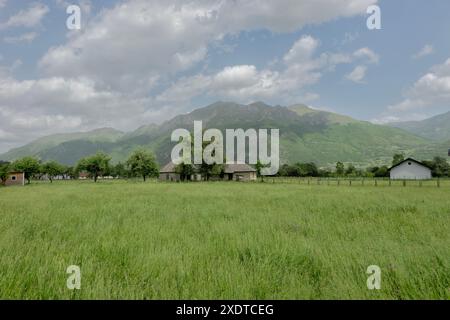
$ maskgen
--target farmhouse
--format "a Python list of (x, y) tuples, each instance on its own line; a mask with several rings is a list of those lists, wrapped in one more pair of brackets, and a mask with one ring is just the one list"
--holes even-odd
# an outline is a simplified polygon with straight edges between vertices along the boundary
[(159, 180), (162, 181), (175, 181), (177, 182), (181, 180), (180, 174), (176, 173), (176, 165), (171, 162), (170, 162), (161, 169), (160, 172)]
[[(224, 164), (224, 175), (222, 179), (230, 181), (253, 181), (257, 180), (257, 170), (246, 164)], [(177, 182), (181, 180), (180, 174), (176, 173), (176, 165), (170, 162), (161, 169), (159, 179), (161, 181), (172, 181)], [(198, 181), (202, 180), (201, 174), (195, 174), (190, 177), (190, 180), (194, 181)]]
[(253, 181), (257, 180), (257, 173), (256, 169), (253, 168), (247, 164), (226, 164), (224, 170), (225, 176), (227, 180), (242, 181)]
[(10, 172), (9, 175), (8, 179), (5, 182), (5, 186), (21, 186), (25, 185), (25, 176), (24, 172)]
[(432, 178), (432, 173), (431, 169), (422, 163), (411, 158), (405, 160), (394, 166), (389, 169), (390, 173), (390, 180), (426, 180)]

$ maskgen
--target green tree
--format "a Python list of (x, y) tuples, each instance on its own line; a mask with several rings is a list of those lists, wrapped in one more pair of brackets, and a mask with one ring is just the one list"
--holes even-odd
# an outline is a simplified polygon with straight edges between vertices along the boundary
[(393, 157), (392, 166), (394, 166), (400, 163), (405, 160), (405, 158), (403, 154), (399, 153), (400, 154), (395, 154)]
[(383, 166), (378, 168), (377, 169), (374, 173), (374, 176), (377, 177), (388, 177), (389, 175), (389, 168), (387, 166)]
[(432, 163), (433, 176), (440, 177), (449, 176), (450, 172), (450, 166), (446, 159), (441, 157), (434, 157)]
[(51, 183), (53, 182), (54, 177), (64, 174), (64, 167), (55, 161), (50, 161), (45, 163), (44, 163), (41, 168), (41, 173), (46, 174)]
[(346, 170), (345, 169), (345, 174), (348, 176), (355, 176), (357, 172), (357, 171), (356, 167), (352, 164), (349, 164)]
[(68, 166), (70, 167), (65, 167), (64, 170), (63, 174), (71, 179), (76, 179), (77, 177), (76, 168), (72, 167)]
[(12, 165), (13, 170), (24, 172), (27, 183), (30, 184), (32, 176), (40, 172), (40, 165), (39, 160), (33, 157), (25, 157), (23, 158), (15, 161)]
[(193, 165), (191, 164), (186, 164), (183, 162), (178, 165), (177, 165), (175, 169), (177, 174), (181, 175), (180, 176), (181, 181), (190, 180), (190, 177), (195, 173), (195, 169)]
[(10, 164), (8, 163), (0, 163), (0, 178), (1, 184), (5, 184), (9, 176), (10, 166)]
[(264, 164), (258, 159), (256, 164), (255, 167), (255, 168), (257, 172), (257, 177), (261, 177), (262, 178), (262, 182), (264, 182), (264, 175), (262, 175), (262, 171), (265, 167), (266, 168), (270, 166), (268, 164)]
[(129, 176), (129, 173), (124, 163), (119, 162), (112, 168), (111, 172), (112, 176), (120, 178), (125, 178)]
[(159, 169), (154, 157), (153, 154), (143, 149), (138, 149), (132, 153), (128, 160), (127, 159), (127, 164), (132, 174), (142, 176), (145, 183), (147, 177), (158, 177), (159, 173)]
[(339, 176), (343, 176), (345, 172), (345, 167), (343, 163), (341, 162), (337, 162), (336, 165), (336, 174)]
[(318, 177), (319, 173), (319, 171), (316, 164), (312, 162), (308, 163), (306, 163), (300, 164), (300, 168), (301, 176), (310, 177)]
[(97, 182), (99, 176), (103, 175), (107, 172), (109, 172), (109, 164), (111, 157), (106, 154), (102, 152), (97, 153), (97, 154), (81, 159), (78, 163), (76, 171), (78, 172), (83, 171), (87, 172), (94, 178), (94, 182)]

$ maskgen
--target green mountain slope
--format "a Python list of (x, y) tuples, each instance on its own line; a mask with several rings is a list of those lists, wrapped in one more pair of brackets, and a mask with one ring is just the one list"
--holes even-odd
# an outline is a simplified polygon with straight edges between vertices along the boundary
[(102, 129), (87, 133), (64, 135), (57, 135), (44, 138), (0, 156), (1, 160), (13, 160), (25, 155), (33, 155), (45, 160), (53, 159), (66, 164), (73, 164), (80, 158), (101, 150), (112, 155), (114, 161), (124, 161), (133, 150), (139, 147), (144, 147), (153, 151), (162, 165), (168, 162), (174, 144), (170, 140), (171, 132), (179, 127), (192, 131), (194, 120), (202, 120), (204, 128), (232, 129), (267, 128), (279, 128), (281, 137), (280, 146), (281, 162), (313, 161), (322, 166), (333, 165), (336, 161), (352, 162), (357, 165), (388, 164), (394, 153), (401, 152), (419, 159), (429, 159), (436, 155), (442, 155), (443, 145), (398, 128), (377, 125), (329, 112), (316, 110), (303, 105), (296, 105), (288, 108), (279, 106), (272, 107), (261, 102), (245, 105), (226, 102), (218, 102), (207, 107), (195, 110), (188, 114), (180, 115), (159, 125), (144, 126), (127, 134), (111, 129)]
[(44, 160), (53, 159), (60, 161), (62, 163), (69, 164), (73, 163), (73, 159), (74, 153), (83, 154), (89, 151), (94, 151), (100, 148), (101, 149), (103, 145), (109, 145), (118, 141), (124, 134), (123, 132), (110, 128), (103, 128), (87, 132), (60, 134), (56, 134), (38, 139), (22, 147), (13, 149), (6, 153), (0, 156), (1, 159), (9, 161), (17, 159), (26, 156), (36, 156)]
[(408, 122), (394, 123), (389, 124), (390, 126), (400, 128), (412, 133), (420, 136), (426, 138), (438, 141), (445, 141), (450, 139), (450, 112), (436, 116), (425, 120)]

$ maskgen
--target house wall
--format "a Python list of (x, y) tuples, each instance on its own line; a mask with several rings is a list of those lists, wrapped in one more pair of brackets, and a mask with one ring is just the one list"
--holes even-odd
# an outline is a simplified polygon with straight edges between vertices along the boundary
[(159, 177), (159, 181), (166, 181), (171, 182), (171, 181), (175, 182), (180, 181), (180, 175), (175, 173), (160, 173)]
[(25, 178), (24, 173), (11, 173), (8, 178), (9, 179), (5, 182), (5, 186), (23, 186), (25, 183)]
[(236, 181), (253, 181), (257, 180), (257, 176), (256, 172), (235, 172), (233, 175), (233, 180)]
[(414, 162), (404, 162), (404, 163), (394, 168), (390, 172), (390, 178), (393, 180), (422, 180), (431, 179), (432, 175), (431, 170), (425, 167)]

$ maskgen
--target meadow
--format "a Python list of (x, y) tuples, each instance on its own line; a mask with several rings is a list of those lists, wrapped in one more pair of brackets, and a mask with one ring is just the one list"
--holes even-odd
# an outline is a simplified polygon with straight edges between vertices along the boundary
[[(450, 299), (450, 184), (437, 188), (435, 184), (419, 186), (355, 184), (351, 185), (285, 181), (262, 183), (211, 182), (207, 183), (165, 183), (129, 181), (102, 181), (96, 184), (86, 181), (36, 183), (23, 187), (0, 188), (0, 299)], [(66, 285), (68, 265), (80, 265), (82, 275), (81, 290), (69, 290)], [(381, 290), (368, 290), (366, 268), (371, 265), (378, 265), (382, 272)]]

